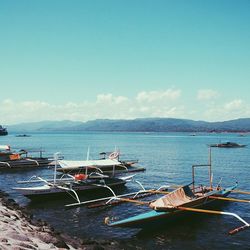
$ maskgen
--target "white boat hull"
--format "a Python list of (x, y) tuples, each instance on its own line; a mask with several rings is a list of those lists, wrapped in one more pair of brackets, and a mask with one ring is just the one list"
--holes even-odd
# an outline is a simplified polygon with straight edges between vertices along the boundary
[[(72, 192), (72, 191), (63, 189), (62, 186), (58, 185), (54, 186), (53, 184), (51, 185), (44, 184), (46, 185), (31, 187), (24, 187), (12, 188), (15, 190), (19, 192), (25, 196), (32, 199), (32, 198), (45, 196), (52, 195), (67, 194), (67, 192)], [(106, 189), (103, 184), (94, 184), (82, 183), (78, 185), (73, 183), (72, 187), (72, 190), (73, 190), (78, 193), (86, 192), (88, 191), (95, 190)], [(126, 181), (121, 179), (117, 179), (117, 180), (105, 184), (109, 187), (116, 187), (125, 185)], [(68, 189), (71, 186), (67, 186)]]

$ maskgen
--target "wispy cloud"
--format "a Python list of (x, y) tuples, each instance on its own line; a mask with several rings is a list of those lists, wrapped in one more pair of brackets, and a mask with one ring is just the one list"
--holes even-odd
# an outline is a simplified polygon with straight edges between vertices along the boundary
[(230, 102), (225, 104), (224, 106), (225, 110), (231, 111), (241, 109), (243, 105), (243, 101), (241, 99), (237, 99), (235, 100), (234, 100)]
[(110, 93), (97, 95), (96, 100), (92, 102), (86, 101), (80, 103), (70, 102), (64, 104), (58, 105), (40, 101), (30, 101), (16, 102), (10, 99), (6, 99), (0, 103), (0, 114), (3, 119), (4, 116), (4, 121), (2, 120), (5, 124), (10, 124), (27, 121), (52, 120), (56, 120), (65, 119), (85, 121), (99, 118), (122, 119), (131, 119), (139, 117), (147, 117), (158, 116), (165, 117), (181, 115), (181, 108), (177, 107), (174, 102), (176, 100), (181, 96), (181, 90), (167, 89), (163, 91), (143, 91), (139, 93), (133, 98), (129, 98), (125, 96), (116, 96)]
[(99, 94), (97, 97), (96, 103), (99, 104), (119, 104), (124, 103), (128, 101), (128, 98), (123, 96), (114, 96), (110, 93), (108, 94)]
[(179, 98), (181, 94), (181, 91), (179, 90), (167, 89), (169, 90), (159, 91), (150, 91), (148, 92), (144, 91), (137, 94), (136, 100), (139, 102), (152, 102), (150, 103), (157, 101), (164, 101), (175, 100)]
[[(168, 89), (161, 91), (141, 91), (133, 97), (120, 96), (116, 96), (110, 93), (101, 94), (97, 95), (95, 101), (84, 101), (79, 103), (73, 102), (69, 102), (62, 104), (56, 104), (40, 101), (29, 101), (17, 102), (8, 98), (0, 102), (0, 110), (1, 124), (13, 124), (21, 122), (28, 122), (46, 120), (62, 120), (66, 119), (78, 121), (84, 121), (98, 119), (129, 119), (149, 117), (168, 117), (194, 119), (213, 121), (218, 121), (250, 116), (250, 108), (243, 100), (239, 99), (230, 100), (226, 103), (214, 102), (205, 102), (197, 104), (185, 103), (185, 97), (179, 89)], [(199, 100), (211, 100), (219, 95), (216, 91), (210, 90), (199, 90)]]
[(225, 103), (218, 103), (207, 106), (207, 108), (204, 112), (204, 117), (208, 120), (214, 121), (218, 121), (234, 119), (246, 117), (250, 117), (250, 106), (242, 100), (240, 99), (236, 99)]
[(200, 89), (202, 90), (198, 90), (197, 97), (198, 100), (205, 101), (213, 99), (217, 99), (215, 98), (219, 97), (219, 93), (217, 91), (210, 89)]

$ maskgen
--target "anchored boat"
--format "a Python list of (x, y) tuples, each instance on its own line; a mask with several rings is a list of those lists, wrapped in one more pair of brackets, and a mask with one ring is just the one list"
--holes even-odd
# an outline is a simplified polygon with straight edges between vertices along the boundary
[(1, 124), (0, 126), (0, 136), (4, 136), (9, 134), (8, 133), (7, 128), (4, 128)]
[(89, 175), (87, 167), (85, 173), (73, 175), (66, 174), (58, 178), (56, 173), (58, 162), (58, 154), (55, 154), (55, 160), (54, 179), (45, 179), (41, 177), (33, 176), (27, 181), (19, 181), (18, 184), (27, 184), (42, 183), (38, 186), (18, 187), (12, 188), (21, 193), (25, 196), (31, 199), (41, 198), (46, 197), (46, 198), (54, 196), (69, 194), (71, 196), (80, 204), (79, 194), (87, 191), (91, 191), (103, 189), (109, 189), (113, 194), (113, 190), (110, 188), (116, 188), (125, 185), (126, 183), (132, 176), (128, 176), (119, 178), (112, 178), (108, 176), (101, 173), (95, 172), (91, 172)]
[(59, 172), (74, 174), (72, 173), (77, 173), (80, 171), (84, 171), (87, 167), (89, 172), (94, 171), (96, 171), (97, 167), (101, 173), (110, 175), (114, 176), (116, 174), (120, 174), (133, 172), (144, 171), (145, 169), (146, 168), (135, 166), (133, 165), (139, 161), (123, 161), (119, 160), (120, 151), (115, 151), (111, 153), (110, 153), (108, 158), (106, 158), (106, 153), (105, 152), (101, 153), (102, 157), (101, 159), (93, 160), (89, 160), (89, 156), (87, 154), (87, 160), (80, 160), (82, 161), (74, 160), (62, 160), (58, 161), (60, 168), (57, 169), (58, 173)]
[[(210, 149), (210, 156), (208, 164), (198, 165), (192, 165), (193, 180), (191, 184), (179, 187), (170, 192), (157, 192), (165, 194), (160, 198), (149, 202), (147, 201), (139, 201), (135, 200), (131, 201), (127, 199), (124, 201), (128, 202), (132, 202), (136, 204), (148, 206), (151, 210), (147, 212), (127, 218), (115, 221), (109, 218), (105, 218), (105, 222), (108, 226), (115, 227), (130, 227), (141, 228), (148, 227), (154, 223), (167, 223), (170, 218), (176, 215), (182, 214), (186, 214), (187, 211), (195, 213), (200, 213), (222, 215), (232, 216), (242, 222), (243, 226), (238, 227), (230, 231), (229, 234), (231, 235), (250, 227), (250, 224), (243, 219), (239, 215), (230, 212), (213, 210), (204, 209), (207, 205), (219, 200), (222, 201), (239, 202), (250, 203), (250, 200), (243, 200), (232, 198), (226, 198), (231, 192), (247, 194), (250, 194), (250, 192), (235, 190), (238, 184), (237, 183), (227, 188), (222, 188), (220, 183), (215, 187), (213, 187), (212, 179), (211, 148)], [(209, 171), (209, 179), (210, 187), (198, 186), (195, 185), (195, 168), (199, 168), (201, 167), (208, 167)], [(123, 200), (125, 199), (117, 197), (117, 200)]]
[[(6, 170), (31, 169), (41, 167), (47, 167), (52, 161), (53, 160), (43, 156), (43, 152), (45, 152), (41, 149), (35, 150), (29, 150), (23, 149), (16, 151), (17, 150), (12, 150), (10, 146), (8, 145), (0, 145), (0, 170)], [(34, 156), (34, 152), (39, 154), (39, 156)]]
[(212, 144), (208, 146), (212, 147), (225, 148), (240, 148), (248, 146), (244, 144), (240, 144), (233, 142), (226, 142), (224, 143)]

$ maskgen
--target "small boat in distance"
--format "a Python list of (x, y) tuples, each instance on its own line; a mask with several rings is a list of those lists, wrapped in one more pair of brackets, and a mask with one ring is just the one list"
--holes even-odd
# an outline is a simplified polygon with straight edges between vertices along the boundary
[(0, 136), (8, 135), (8, 133), (7, 128), (5, 128), (0, 125)]
[(31, 137), (31, 135), (23, 134), (20, 134), (16, 135), (16, 137)]
[(244, 147), (248, 146), (244, 144), (240, 144), (233, 142), (227, 142), (223, 143), (215, 144), (211, 144), (208, 146), (213, 147), (228, 148), (235, 148)]

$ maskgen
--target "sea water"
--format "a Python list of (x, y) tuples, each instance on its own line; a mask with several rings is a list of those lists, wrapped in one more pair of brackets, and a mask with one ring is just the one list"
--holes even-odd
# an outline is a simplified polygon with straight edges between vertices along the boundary
[[(122, 159), (138, 159), (140, 165), (146, 168), (146, 172), (138, 172), (134, 178), (140, 182), (147, 188), (157, 188), (163, 185), (177, 184), (182, 185), (192, 182), (192, 164), (207, 164), (209, 160), (209, 151), (208, 144), (213, 144), (228, 141), (236, 142), (240, 144), (249, 144), (244, 148), (212, 148), (213, 181), (214, 185), (220, 182), (223, 187), (231, 186), (238, 180), (239, 189), (250, 190), (250, 135), (243, 136), (227, 133), (216, 134), (198, 133), (194, 136), (188, 133), (123, 133), (79, 132), (77, 133), (31, 133), (31, 137), (16, 137), (14, 133), (0, 137), (0, 144), (8, 144), (14, 149), (23, 149), (32, 150), (41, 149), (45, 150), (44, 155), (52, 157), (54, 153), (60, 152), (66, 160), (73, 160), (98, 159), (100, 152), (120, 150)], [(53, 200), (33, 202), (11, 189), (20, 185), (17, 181), (26, 180), (33, 175), (48, 176), (53, 176), (53, 169), (44, 168), (34, 170), (2, 171), (0, 177), (0, 188), (6, 192), (21, 205), (29, 208), (36, 218), (44, 219), (56, 229), (74, 236), (85, 238), (106, 239), (113, 239), (121, 241), (125, 249), (235, 249), (250, 249), (249, 229), (232, 236), (227, 235), (229, 230), (242, 225), (239, 221), (232, 217), (226, 216), (201, 214), (194, 216), (189, 215), (184, 218), (174, 220), (170, 223), (166, 222), (165, 226), (146, 231), (137, 229), (111, 228), (104, 224), (104, 217), (119, 218), (124, 218), (135, 215), (148, 210), (148, 207), (129, 204), (122, 204), (118, 206), (92, 209), (81, 207), (66, 209), (64, 205), (75, 201), (73, 200)], [(225, 202), (216, 209), (236, 213), (242, 217), (250, 223), (250, 208), (248, 203)], [(208, 184), (208, 168), (201, 168), (196, 170), (196, 184)], [(137, 191), (141, 189), (135, 182), (127, 183), (126, 187), (118, 192), (125, 193)], [(247, 195), (232, 194), (232, 198), (249, 199)], [(80, 197), (86, 200), (94, 197)]]

